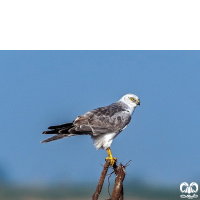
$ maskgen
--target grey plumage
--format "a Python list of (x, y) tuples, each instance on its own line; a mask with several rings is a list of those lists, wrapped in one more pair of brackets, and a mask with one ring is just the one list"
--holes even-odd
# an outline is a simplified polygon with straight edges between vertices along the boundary
[[(78, 116), (72, 123), (68, 123), (56, 126), (50, 126), (48, 131), (44, 131), (43, 134), (56, 134), (56, 135), (41, 142), (44, 143), (63, 138), (78, 135), (90, 135), (94, 141), (94, 145), (95, 145), (97, 149), (102, 148), (107, 148), (107, 146), (111, 145), (113, 139), (129, 124), (131, 120), (131, 116), (133, 111), (136, 106), (132, 109), (125, 101), (121, 100), (108, 106), (98, 108), (90, 111), (81, 116)], [(135, 95), (138, 99), (139, 102), (139, 98)]]

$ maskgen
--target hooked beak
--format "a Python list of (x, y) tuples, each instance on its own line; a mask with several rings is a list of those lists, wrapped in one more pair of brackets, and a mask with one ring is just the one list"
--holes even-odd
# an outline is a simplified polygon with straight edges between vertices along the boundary
[(140, 105), (140, 100), (138, 98), (137, 103), (137, 105)]

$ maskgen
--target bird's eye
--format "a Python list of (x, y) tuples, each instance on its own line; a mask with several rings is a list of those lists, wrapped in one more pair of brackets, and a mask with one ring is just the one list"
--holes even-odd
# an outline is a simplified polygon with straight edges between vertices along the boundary
[(128, 98), (132, 101), (135, 100), (131, 97)]

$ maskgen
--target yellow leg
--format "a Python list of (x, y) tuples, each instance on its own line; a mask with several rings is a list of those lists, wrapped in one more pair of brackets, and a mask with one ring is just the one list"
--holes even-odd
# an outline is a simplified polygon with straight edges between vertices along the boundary
[(106, 161), (108, 159), (110, 159), (110, 165), (113, 166), (117, 160), (117, 158), (113, 157), (111, 151), (111, 150), (112, 149), (108, 148), (106, 149), (109, 157), (106, 157)]

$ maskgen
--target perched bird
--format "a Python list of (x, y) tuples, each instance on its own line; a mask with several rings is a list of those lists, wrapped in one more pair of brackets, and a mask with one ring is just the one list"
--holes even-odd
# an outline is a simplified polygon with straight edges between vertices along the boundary
[(47, 131), (44, 131), (43, 134), (57, 134), (41, 142), (44, 143), (59, 139), (66, 137), (74, 136), (79, 135), (90, 135), (94, 142), (94, 146), (98, 149), (102, 148), (107, 150), (108, 156), (106, 159), (110, 159), (110, 165), (113, 166), (117, 159), (113, 157), (110, 148), (112, 142), (115, 137), (123, 130), (127, 127), (131, 120), (131, 115), (133, 114), (134, 110), (140, 103), (138, 96), (131, 94), (126, 94), (118, 101), (108, 106), (98, 108), (85, 113), (85, 114), (77, 117), (73, 122), (55, 126), (50, 126)]

